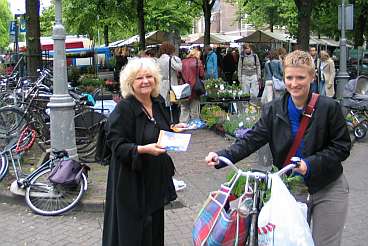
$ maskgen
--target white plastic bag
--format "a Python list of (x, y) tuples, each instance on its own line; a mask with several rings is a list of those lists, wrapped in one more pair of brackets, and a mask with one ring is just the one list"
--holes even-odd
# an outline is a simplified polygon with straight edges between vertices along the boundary
[(314, 246), (314, 244), (309, 226), (303, 214), (294, 197), (290, 193), (285, 185), (277, 174), (271, 176), (272, 183), (271, 192), (271, 197), (269, 201), (265, 203), (259, 215), (258, 222), (258, 246)]

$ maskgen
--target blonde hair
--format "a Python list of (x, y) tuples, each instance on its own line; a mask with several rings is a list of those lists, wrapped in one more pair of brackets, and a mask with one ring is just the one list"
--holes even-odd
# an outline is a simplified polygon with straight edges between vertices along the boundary
[(192, 49), (188, 55), (187, 54), (187, 58), (193, 57), (199, 59), (200, 59), (200, 51), (197, 49)]
[(126, 97), (130, 95), (134, 95), (133, 84), (135, 80), (138, 73), (143, 70), (146, 70), (151, 73), (155, 81), (155, 85), (152, 92), (151, 91), (151, 96), (156, 97), (159, 95), (159, 91), (161, 79), (160, 71), (159, 67), (157, 63), (153, 58), (147, 57), (137, 58), (130, 59), (128, 63), (125, 67), (120, 74), (120, 86), (122, 97)]
[(323, 50), (321, 51), (320, 52), (320, 56), (321, 60), (325, 61), (329, 59), (330, 57), (328, 52)]
[(308, 69), (310, 73), (314, 75), (315, 73), (315, 65), (312, 56), (308, 53), (304, 51), (298, 50), (296, 50), (286, 55), (283, 61), (283, 66), (285, 70), (288, 67), (304, 67)]

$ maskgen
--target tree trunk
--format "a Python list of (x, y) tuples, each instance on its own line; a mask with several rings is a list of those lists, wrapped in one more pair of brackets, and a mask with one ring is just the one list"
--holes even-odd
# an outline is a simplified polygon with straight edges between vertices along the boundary
[(314, 5), (314, 1), (312, 0), (294, 0), (297, 8), (298, 10), (298, 26), (297, 41), (299, 46), (302, 50), (307, 51), (309, 47), (310, 31), (311, 16), (312, 12), (312, 8)]
[(210, 0), (212, 1), (206, 0), (202, 0), (202, 8), (204, 15), (205, 26), (204, 39), (204, 45), (210, 45), (210, 41), (211, 15), (211, 11), (216, 1), (217, 0)]
[(138, 23), (139, 39), (139, 48), (140, 50), (144, 50), (146, 46), (145, 43), (145, 30), (144, 11), (144, 0), (137, 0), (137, 9)]
[(367, 27), (368, 15), (368, 4), (361, 7), (361, 11), (358, 16), (357, 15), (356, 22), (354, 28), (354, 47), (357, 48), (358, 46), (362, 46), (364, 43), (364, 38), (363, 36)]
[(27, 72), (28, 76), (37, 77), (37, 69), (41, 68), (42, 64), (41, 54), (40, 33), (39, 8), (40, 10), (40, 0), (26, 0), (26, 17), (27, 15), (26, 23), (27, 31), (26, 35), (27, 51)]
[(108, 30), (109, 32), (108, 25), (104, 25), (104, 43), (107, 48), (109, 44), (109, 35)]

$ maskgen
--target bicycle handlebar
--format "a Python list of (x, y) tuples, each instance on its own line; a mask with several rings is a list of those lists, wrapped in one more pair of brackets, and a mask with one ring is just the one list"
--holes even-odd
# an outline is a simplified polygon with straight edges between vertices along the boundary
[[(236, 173), (240, 173), (240, 176), (246, 176), (256, 178), (266, 179), (268, 175), (269, 174), (258, 171), (243, 171), (235, 166), (234, 163), (227, 158), (223, 156), (219, 156), (218, 158), (218, 162), (221, 161), (223, 162), (235, 170)], [(299, 166), (300, 164), (300, 160), (302, 160), (298, 157), (295, 157), (291, 158), (292, 163), (287, 165), (277, 172), (275, 173), (280, 176), (285, 173)]]

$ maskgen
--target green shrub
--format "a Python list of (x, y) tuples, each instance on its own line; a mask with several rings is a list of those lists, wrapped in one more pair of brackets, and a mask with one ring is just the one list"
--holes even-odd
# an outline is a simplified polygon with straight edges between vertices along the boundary
[(226, 112), (216, 105), (204, 105), (201, 111), (201, 118), (207, 123), (208, 127), (211, 127), (216, 124), (223, 123), (224, 119), (226, 116)]

